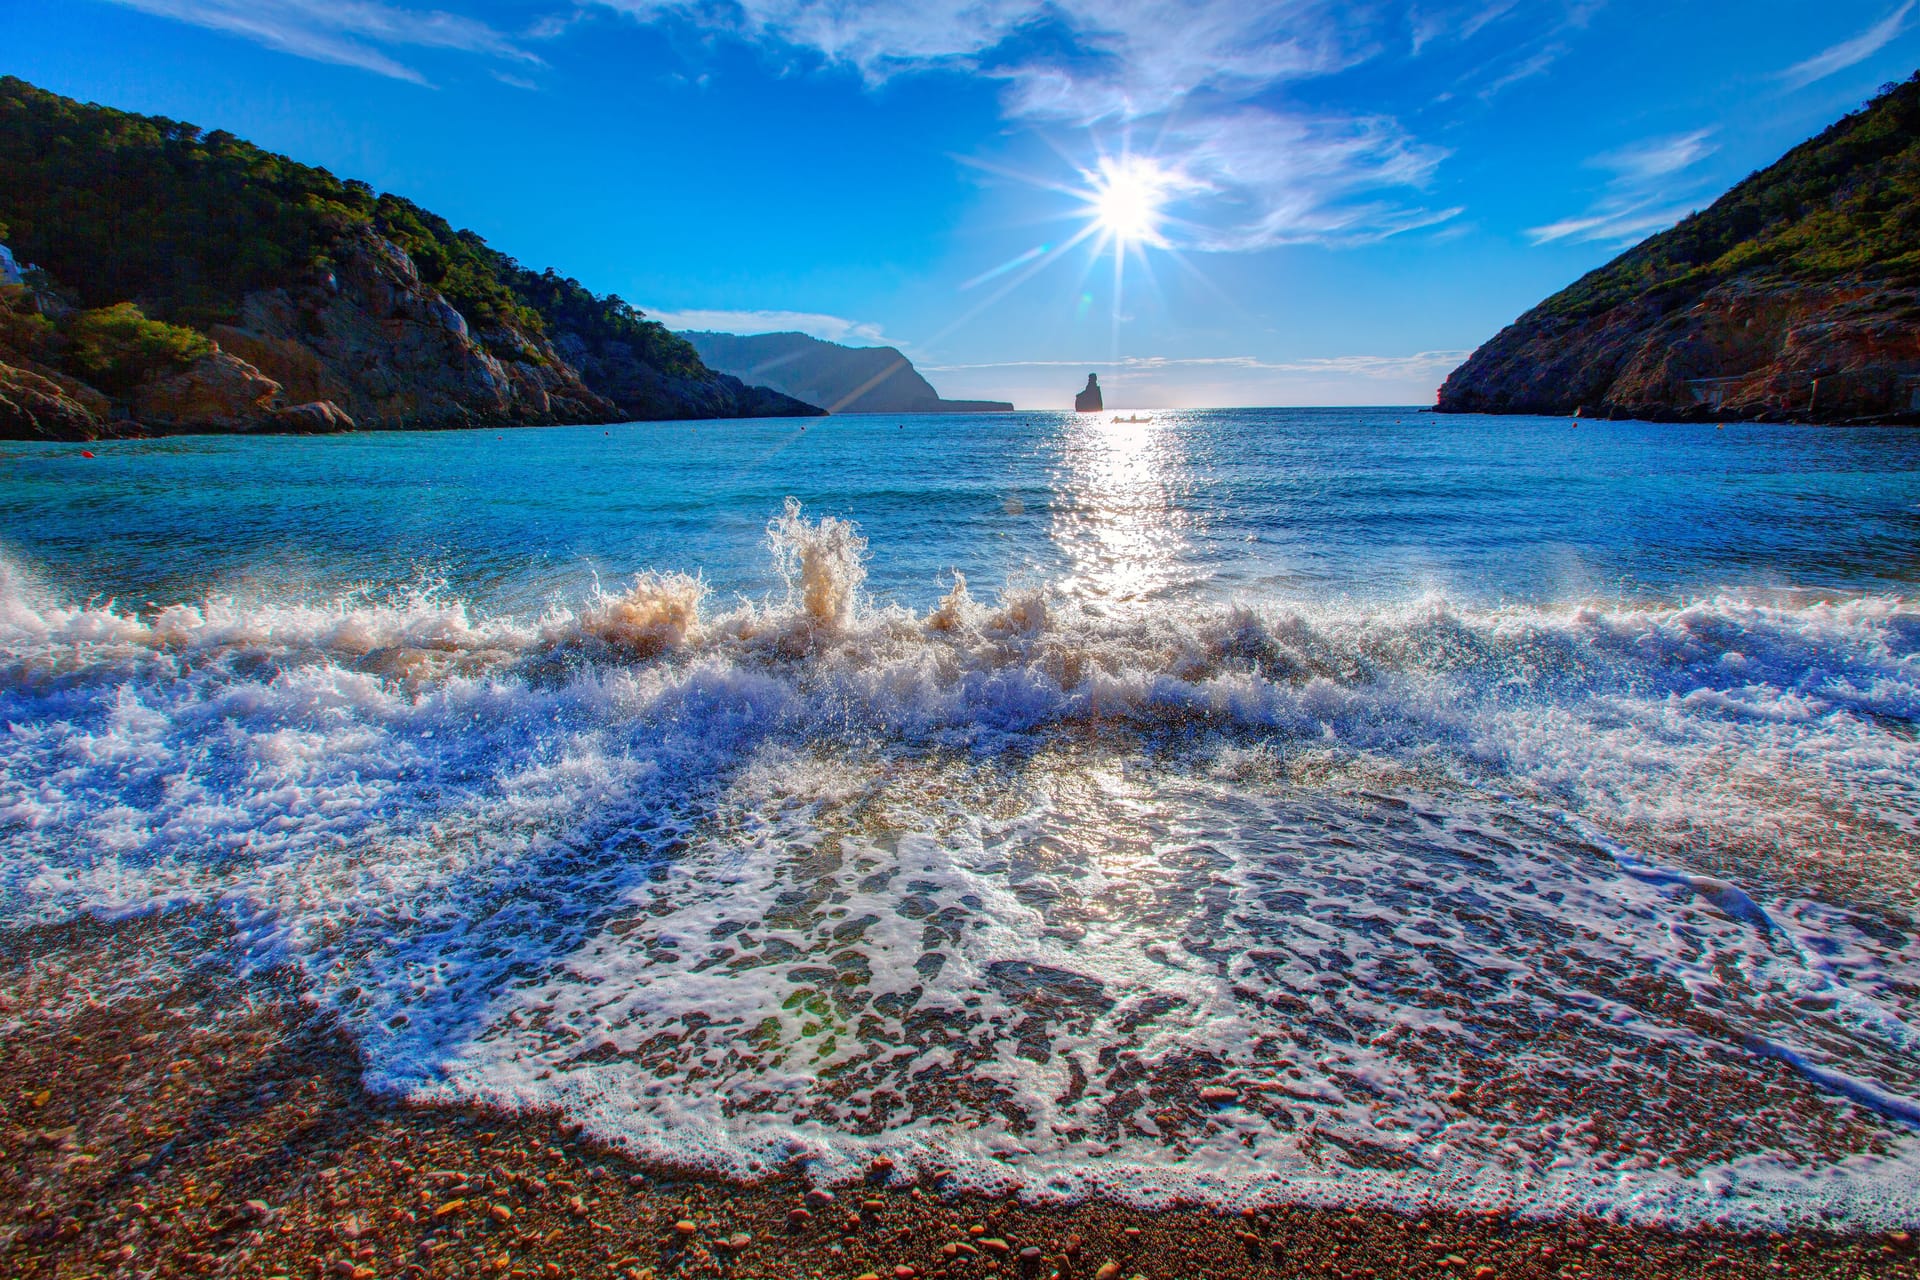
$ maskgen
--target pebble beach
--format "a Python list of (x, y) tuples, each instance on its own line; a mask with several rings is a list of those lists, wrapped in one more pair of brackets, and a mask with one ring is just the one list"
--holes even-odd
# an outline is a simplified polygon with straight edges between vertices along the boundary
[(862, 1280), (998, 1276), (1159, 1280), (1177, 1277), (1465, 1277), (1909, 1277), (1920, 1275), (1920, 1254), (1907, 1231), (1866, 1234), (1669, 1232), (1589, 1220), (1538, 1222), (1503, 1214), (1347, 1212), (1282, 1206), (1236, 1212), (1198, 1206), (1151, 1212), (1100, 1201), (1050, 1208), (948, 1189), (937, 1175), (908, 1179), (880, 1163), (857, 1185), (816, 1186), (801, 1167), (746, 1185), (630, 1161), (556, 1115), (405, 1105), (365, 1091), (354, 1046), (287, 972), (240, 974), (215, 962), (224, 926), (213, 914), (190, 910), (114, 922), (85, 920), (0, 934), (0, 1274), (21, 1277), (471, 1277), (781, 1277)]

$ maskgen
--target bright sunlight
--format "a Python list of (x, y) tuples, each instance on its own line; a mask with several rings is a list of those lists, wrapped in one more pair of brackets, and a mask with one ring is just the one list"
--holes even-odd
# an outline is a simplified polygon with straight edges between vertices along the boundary
[(1123, 246), (1146, 244), (1162, 247), (1166, 244), (1160, 234), (1162, 209), (1173, 185), (1171, 176), (1151, 159), (1130, 155), (1114, 159), (1102, 158), (1098, 176), (1093, 179), (1089, 204), (1099, 230)]

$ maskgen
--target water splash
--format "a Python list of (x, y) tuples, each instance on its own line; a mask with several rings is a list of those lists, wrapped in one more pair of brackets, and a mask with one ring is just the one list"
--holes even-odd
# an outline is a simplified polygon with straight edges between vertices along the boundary
[(791, 502), (767, 533), (787, 598), (712, 610), (699, 577), (654, 572), (533, 618), (486, 616), (431, 589), (330, 601), (218, 598), (139, 610), (67, 601), (0, 563), (0, 919), (191, 901), (221, 902), (262, 957), (295, 959), (361, 1040), (372, 1081), (397, 1090), (569, 1107), (634, 1147), (751, 1173), (798, 1151), (841, 1168), (880, 1148), (1048, 1193), (1423, 1200), (1767, 1221), (1833, 1209), (1870, 1223), (1912, 1204), (1912, 1029), (1920, 1020), (1911, 882), (1920, 829), (1920, 613), (1893, 596), (1789, 607), (1725, 598), (1666, 608), (1462, 608), (1437, 595), (1394, 607), (1154, 606), (1115, 616), (1048, 585), (975, 601), (963, 576), (927, 615), (864, 599), (866, 542), (848, 521), (806, 519)]

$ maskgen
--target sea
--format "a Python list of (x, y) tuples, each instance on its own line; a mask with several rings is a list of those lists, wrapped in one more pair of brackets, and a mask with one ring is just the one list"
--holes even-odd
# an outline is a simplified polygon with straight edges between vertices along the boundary
[(901, 1176), (1048, 1200), (1476, 1208), (1744, 1227), (1920, 1224), (1920, 431), (1449, 416), (1392, 408), (882, 417), (0, 446), (0, 927), (158, 912), (216, 913), (237, 965), (298, 976), (314, 1009), (354, 1037), (371, 1089), (412, 1099), (560, 1110), (635, 1156), (737, 1177), (853, 1178), (884, 1154)]

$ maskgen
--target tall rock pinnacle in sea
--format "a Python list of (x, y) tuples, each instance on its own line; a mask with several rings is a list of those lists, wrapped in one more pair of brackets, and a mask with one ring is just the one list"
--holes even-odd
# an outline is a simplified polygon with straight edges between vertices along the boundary
[(1076, 412), (1100, 412), (1104, 408), (1101, 390), (1095, 373), (1089, 373), (1086, 388), (1076, 395), (1074, 404)]

